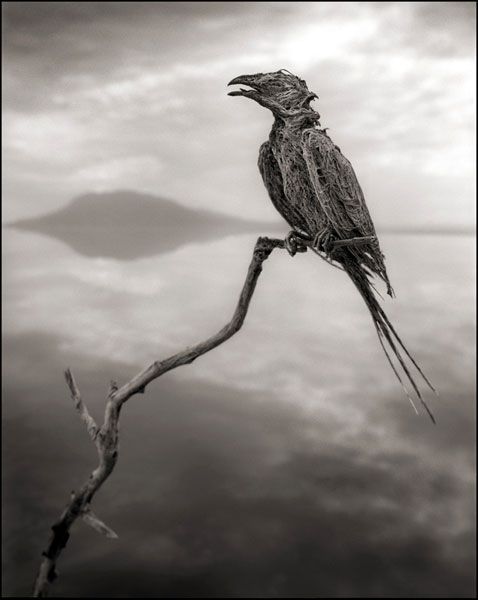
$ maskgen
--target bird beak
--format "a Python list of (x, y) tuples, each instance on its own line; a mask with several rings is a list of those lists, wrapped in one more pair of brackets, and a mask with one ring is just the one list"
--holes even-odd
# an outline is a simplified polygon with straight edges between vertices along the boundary
[(313, 93), (308, 94), (306, 98), (302, 101), (301, 105), (304, 106), (308, 105), (311, 101), (315, 99), (319, 99), (319, 98), (316, 93), (311, 92)]
[(247, 96), (254, 93), (259, 91), (256, 81), (256, 75), (241, 75), (231, 80), (227, 85), (246, 85), (253, 90), (249, 90), (242, 88), (239, 90), (235, 90), (228, 93), (229, 96)]

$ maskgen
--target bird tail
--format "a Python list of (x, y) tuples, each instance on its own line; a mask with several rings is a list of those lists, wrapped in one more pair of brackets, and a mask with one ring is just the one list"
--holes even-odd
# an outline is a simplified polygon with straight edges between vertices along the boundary
[[(418, 399), (426, 411), (433, 423), (436, 423), (433, 414), (423, 398), (421, 393), (400, 350), (401, 349), (432, 391), (437, 394), (435, 389), (423, 372), (398, 335), (378, 301), (375, 295), (373, 286), (368, 277), (366, 272), (356, 259), (342, 261), (342, 266), (352, 280), (365, 302), (372, 317), (380, 343), (390, 365), (416, 412), (418, 412), (410, 394), (402, 379), (404, 374), (410, 383)], [(398, 361), (403, 373), (399, 373), (399, 369), (392, 360), (391, 352)]]

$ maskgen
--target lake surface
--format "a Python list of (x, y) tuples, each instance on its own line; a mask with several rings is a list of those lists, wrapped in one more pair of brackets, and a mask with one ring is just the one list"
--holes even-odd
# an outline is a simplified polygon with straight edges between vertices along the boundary
[[(151, 384), (144, 396), (132, 397), (122, 413), (120, 458), (116, 470), (95, 499), (95, 512), (120, 535), (118, 540), (105, 539), (82, 523), (77, 523), (59, 566), (60, 575), (51, 595), (63, 597), (473, 597), (475, 593), (474, 550), (475, 512), (475, 358), (474, 237), (385, 235), (381, 240), (397, 299), (384, 301), (384, 308), (414, 356), (440, 392), (439, 399), (426, 394), (436, 416), (437, 426), (413, 411), (383, 356), (371, 320), (358, 294), (345, 275), (309, 254), (292, 258), (279, 250), (266, 262), (243, 329), (222, 347)], [(95, 467), (95, 451), (69, 399), (61, 371), (70, 365), (91, 412), (100, 419), (110, 379), (121, 383), (154, 360), (163, 358), (219, 330), (232, 316), (256, 236), (249, 234), (184, 246), (174, 252), (127, 261), (80, 256), (59, 241), (27, 232), (4, 230), (4, 337), (3, 408), (4, 596), (29, 595), (50, 527), (69, 497)]]

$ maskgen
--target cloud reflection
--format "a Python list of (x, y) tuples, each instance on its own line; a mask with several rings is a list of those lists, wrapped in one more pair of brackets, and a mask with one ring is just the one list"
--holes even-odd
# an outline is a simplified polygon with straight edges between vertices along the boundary
[[(299, 402), (292, 405), (266, 390), (256, 393), (193, 379), (186, 382), (172, 374), (151, 386), (144, 398), (132, 400), (123, 413), (121, 455), (116, 472), (98, 498), (95, 510), (120, 533), (114, 545), (82, 525), (76, 528), (62, 562), (62, 573), (55, 590), (59, 596), (198, 597), (234, 596), (239, 597), (469, 597), (473, 591), (473, 521), (472, 482), (465, 469), (469, 453), (448, 465), (446, 457), (459, 440), (444, 447), (440, 431), (411, 431), (398, 410), (381, 421), (387, 427), (384, 437), (373, 436), (366, 425), (353, 440), (344, 435), (343, 425), (322, 412), (313, 420)], [(94, 462), (94, 452), (77, 416), (68, 402), (59, 373), (65, 361), (75, 365), (75, 373), (94, 414), (99, 414), (103, 400), (100, 393), (108, 373), (132, 374), (133, 366), (59, 350), (59, 341), (50, 335), (8, 337), (5, 444), (11, 458), (6, 475), (8, 508), (5, 541), (7, 575), (4, 590), (14, 595), (28, 594), (27, 583), (35, 569), (48, 526), (68, 492), (77, 485)], [(465, 417), (462, 404), (454, 402), (454, 413)]]

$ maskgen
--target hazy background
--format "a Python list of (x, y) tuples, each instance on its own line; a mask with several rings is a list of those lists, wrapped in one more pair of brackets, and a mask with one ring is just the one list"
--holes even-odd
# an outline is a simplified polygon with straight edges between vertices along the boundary
[(122, 414), (120, 462), (95, 502), (97, 513), (121, 536), (109, 541), (79, 522), (59, 565), (60, 577), (53, 591), (57, 597), (471, 597), (475, 596), (474, 545), (475, 519), (475, 281), (475, 3), (3, 3), (3, 223), (18, 223), (3, 229), (3, 547), (4, 597), (29, 594), (50, 524), (95, 464), (95, 451), (68, 398), (61, 371), (71, 365), (90, 410), (100, 419), (110, 378), (121, 383), (154, 359), (162, 358), (217, 331), (231, 316), (257, 234), (286, 234), (265, 193), (256, 167), (257, 150), (268, 134), (272, 116), (246, 99), (226, 97), (226, 83), (238, 74), (287, 68), (302, 76), (321, 99), (315, 105), (332, 137), (354, 164), (377, 226), (397, 299), (384, 307), (441, 395), (430, 399), (439, 425), (415, 415), (383, 357), (367, 312), (349, 280), (314, 256), (275, 254), (268, 260), (243, 330), (223, 347), (150, 385), (145, 396), (132, 398)]

